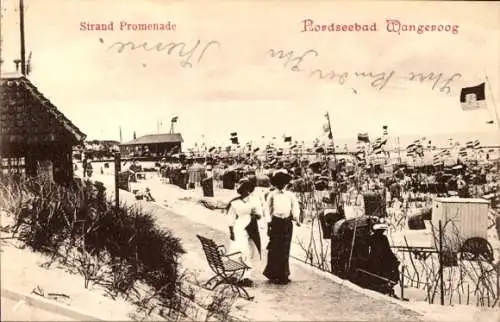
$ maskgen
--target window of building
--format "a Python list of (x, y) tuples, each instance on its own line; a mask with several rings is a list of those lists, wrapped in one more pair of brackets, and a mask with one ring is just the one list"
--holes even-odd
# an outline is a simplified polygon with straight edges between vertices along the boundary
[(5, 175), (19, 174), (24, 175), (25, 173), (25, 159), (26, 158), (23, 157), (19, 158), (2, 158), (1, 161), (1, 166), (2, 174)]

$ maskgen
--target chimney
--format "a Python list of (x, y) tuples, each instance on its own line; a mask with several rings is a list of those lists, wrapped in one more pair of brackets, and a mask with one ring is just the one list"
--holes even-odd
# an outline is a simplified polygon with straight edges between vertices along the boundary
[(21, 62), (21, 61), (20, 59), (16, 59), (12, 62), (14, 62), (16, 66), (16, 73), (20, 72), (19, 71), (19, 66)]

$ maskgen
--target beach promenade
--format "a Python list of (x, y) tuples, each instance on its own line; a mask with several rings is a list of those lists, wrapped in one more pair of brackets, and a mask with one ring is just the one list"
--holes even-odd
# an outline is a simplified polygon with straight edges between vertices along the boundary
[[(292, 284), (281, 286), (268, 283), (261, 273), (267, 257), (265, 250), (267, 243), (266, 236), (262, 236), (264, 248), (262, 256), (261, 267), (255, 267), (255, 287), (249, 288), (250, 294), (256, 296), (253, 301), (238, 299), (233, 310), (233, 317), (244, 320), (276, 320), (289, 321), (334, 320), (409, 321), (426, 320), (423, 315), (404, 307), (391, 299), (378, 294), (365, 295), (373, 292), (364, 290), (360, 292), (344, 284), (350, 283), (335, 281), (327, 273), (321, 272), (297, 261), (291, 260), (291, 274)], [(212, 218), (206, 218), (206, 213), (193, 214), (191, 209), (191, 215), (177, 213), (162, 205), (161, 197), (157, 203), (137, 202), (131, 193), (120, 190), (120, 199), (128, 204), (136, 203), (145, 209), (151, 210), (157, 218), (160, 226), (172, 231), (174, 235), (180, 238), (183, 246), (187, 252), (183, 257), (183, 267), (196, 272), (201, 281), (208, 279), (211, 273), (196, 235), (199, 234), (215, 240), (219, 244), (228, 244), (227, 226), (224, 220), (220, 220), (219, 214), (215, 214)], [(113, 191), (109, 177), (95, 177), (107, 186), (109, 194)]]

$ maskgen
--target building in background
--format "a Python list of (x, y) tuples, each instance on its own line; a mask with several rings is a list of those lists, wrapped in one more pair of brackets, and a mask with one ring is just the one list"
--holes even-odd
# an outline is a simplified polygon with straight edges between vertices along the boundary
[(173, 133), (169, 134), (152, 134), (139, 137), (133, 140), (120, 145), (120, 150), (122, 157), (157, 157), (166, 156), (182, 152), (182, 147), (183, 139), (181, 134), (177, 133)]
[(72, 155), (73, 147), (83, 143), (86, 136), (68, 119), (25, 77), (17, 75), (4, 76), (0, 80), (0, 153), (2, 174), (21, 176), (45, 176), (50, 180), (59, 183), (70, 182), (73, 178), (73, 170)]

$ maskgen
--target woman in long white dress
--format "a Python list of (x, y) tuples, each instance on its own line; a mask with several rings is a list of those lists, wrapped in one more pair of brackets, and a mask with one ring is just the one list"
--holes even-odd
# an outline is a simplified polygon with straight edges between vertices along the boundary
[(261, 242), (257, 221), (262, 217), (262, 207), (257, 203), (255, 198), (251, 198), (250, 195), (253, 190), (253, 186), (247, 178), (240, 180), (237, 190), (239, 196), (230, 202), (228, 208), (228, 212), (230, 223), (229, 227), (231, 243), (231, 252), (241, 252), (241, 261), (251, 268), (244, 273), (242, 281), (242, 286), (251, 286), (254, 284), (252, 279), (254, 275), (254, 268), (259, 266)]

